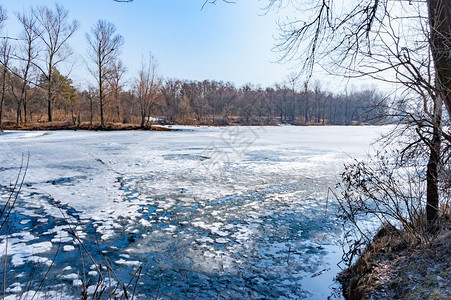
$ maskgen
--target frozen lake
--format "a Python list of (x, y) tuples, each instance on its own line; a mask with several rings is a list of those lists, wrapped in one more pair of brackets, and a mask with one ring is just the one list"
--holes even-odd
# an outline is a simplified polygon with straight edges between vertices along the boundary
[(22, 157), (29, 155), (29, 165), (22, 190), (10, 218), (8, 236), (5, 225), (1, 233), (0, 253), (3, 262), (7, 250), (6, 293), (13, 299), (23, 293), (31, 299), (47, 271), (51, 267), (38, 298), (66, 298), (69, 294), (79, 298), (81, 281), (97, 281), (98, 272), (70, 232), (74, 230), (98, 264), (109, 265), (119, 280), (128, 283), (137, 267), (142, 265), (142, 272), (136, 292), (139, 298), (250, 299), (277, 298), (284, 299), (326, 299), (337, 285), (332, 281), (340, 269), (336, 266), (342, 256), (339, 241), (341, 225), (335, 216), (336, 206), (332, 197), (327, 197), (328, 189), (335, 186), (344, 163), (365, 156), (370, 149), (370, 143), (388, 129), (384, 127), (177, 127), (182, 131), (162, 132), (134, 131), (106, 132), (67, 131), (39, 132), (0, 132), (0, 181), (2, 190), (1, 201), (6, 202), (10, 185), (17, 177)]

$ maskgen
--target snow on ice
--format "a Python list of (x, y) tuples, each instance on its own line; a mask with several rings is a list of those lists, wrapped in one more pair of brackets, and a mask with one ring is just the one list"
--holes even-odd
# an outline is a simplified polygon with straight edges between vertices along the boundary
[[(94, 278), (100, 270), (94, 265), (88, 270), (82, 269), (91, 261), (80, 262), (79, 242), (85, 246), (99, 263), (110, 262), (117, 275), (127, 283), (131, 272), (142, 265), (141, 285), (137, 288), (139, 295), (167, 298), (193, 296), (200, 298), (324, 298), (331, 294), (340, 253), (337, 241), (340, 235), (340, 227), (334, 215), (335, 206), (327, 197), (327, 189), (334, 186), (344, 163), (363, 156), (372, 149), (370, 143), (388, 127), (290, 127), (183, 127), (181, 131), (167, 132), (130, 131), (106, 132), (73, 131), (0, 133), (0, 176), (2, 187), (1, 204), (7, 200), (9, 184), (15, 180), (22, 160), (29, 152), (29, 164), (22, 191), (11, 216), (12, 226), (9, 234), (1, 236), (0, 255), (8, 255), (11, 270), (7, 294), (22, 293), (29, 273), (35, 265), (49, 265), (54, 260), (54, 265), (47, 281), (48, 289), (61, 289), (61, 281), (65, 282), (63, 295), (77, 297), (83, 272)], [(37, 278), (30, 288), (36, 289), (39, 282)], [(54, 258), (60, 246), (62, 251)]]

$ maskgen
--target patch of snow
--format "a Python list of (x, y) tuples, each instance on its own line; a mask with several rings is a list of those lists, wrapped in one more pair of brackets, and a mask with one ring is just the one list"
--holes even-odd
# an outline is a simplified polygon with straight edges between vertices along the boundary
[(7, 293), (9, 293), (18, 294), (22, 292), (22, 288), (20, 283), (14, 283), (10, 285), (5, 291)]
[(74, 287), (81, 286), (82, 286), (83, 283), (82, 280), (78, 279), (74, 280), (73, 280), (72, 284)]
[(72, 274), (61, 275), (61, 279), (64, 281), (69, 281), (71, 282), (79, 279), (79, 278), (78, 274), (74, 273), (70, 273)]
[(137, 266), (141, 265), (141, 262), (139, 261), (129, 261), (122, 259), (120, 259), (116, 261), (116, 264), (120, 265), (129, 266)]
[(31, 220), (29, 219), (24, 219), (19, 222), (21, 225), (25, 225), (29, 223)]
[(88, 274), (88, 276), (92, 277), (96, 277), (98, 275), (97, 271), (89, 271)]
[(63, 247), (63, 251), (65, 252), (69, 252), (75, 250), (75, 247), (71, 245), (64, 245)]

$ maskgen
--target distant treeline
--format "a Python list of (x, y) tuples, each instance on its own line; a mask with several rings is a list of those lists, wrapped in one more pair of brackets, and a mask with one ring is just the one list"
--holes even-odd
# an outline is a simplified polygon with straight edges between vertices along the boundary
[[(384, 97), (374, 89), (361, 90), (343, 94), (322, 90), (319, 82), (310, 87), (306, 84), (302, 85), (295, 79), (265, 89), (250, 84), (240, 87), (218, 81), (190, 81), (161, 78), (156, 59), (150, 54), (147, 60), (143, 60), (141, 68), (136, 74), (130, 74), (134, 79), (125, 84), (124, 75), (127, 69), (119, 57), (124, 38), (117, 33), (113, 24), (100, 19), (86, 35), (88, 50), (84, 56), (87, 60), (86, 79), (90, 78), (92, 83), (89, 88), (83, 89), (75, 87), (70, 77), (62, 73), (67, 65), (75, 66), (70, 59), (73, 53), (67, 42), (79, 28), (78, 21), (69, 19), (67, 10), (56, 3), (55, 8), (41, 7), (32, 7), (15, 16), (22, 26), (22, 31), (18, 37), (2, 37), (0, 47), (0, 126), (17, 126), (40, 123), (59, 123), (76, 127), (100, 126), (104, 128), (112, 124), (134, 124), (145, 127), (155, 123), (221, 125), (237, 124), (258, 125), (292, 124), (299, 125), (322, 124), (380, 124), (380, 117), (385, 115)], [(7, 24), (7, 11), (0, 6), (0, 28)]]
[[(305, 125), (327, 125), (380, 124), (385, 113), (384, 97), (374, 89), (361, 90), (347, 94), (335, 94), (322, 90), (318, 87), (312, 90), (307, 88), (299, 92), (284, 86), (261, 88), (248, 85), (238, 88), (229, 83), (213, 81), (194, 81), (166, 80), (153, 86), (154, 94), (146, 103), (139, 97), (138, 92), (134, 89), (109, 93), (104, 105), (105, 123), (138, 124), (145, 127), (153, 123), (203, 125), (229, 125), (233, 124), (252, 125), (269, 125), (282, 124)], [(77, 126), (87, 123), (91, 125), (100, 124), (99, 100), (95, 89), (80, 91), (74, 88), (69, 79), (59, 75), (57, 92), (53, 98), (53, 120)], [(47, 100), (45, 92), (39, 85), (35, 87), (27, 87), (28, 93), (27, 102), (20, 103), (15, 92), (20, 87), (15, 85), (14, 75), (8, 72), (7, 76), (14, 80), (8, 80), (7, 92), (4, 103), (3, 122), (10, 125), (27, 123), (47, 122)]]

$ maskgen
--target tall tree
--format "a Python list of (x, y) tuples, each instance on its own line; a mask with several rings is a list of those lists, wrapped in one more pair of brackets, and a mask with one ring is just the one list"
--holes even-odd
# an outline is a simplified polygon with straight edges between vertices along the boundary
[(435, 231), (436, 227), (436, 221), (438, 218), (439, 200), (438, 185), (440, 155), (441, 151), (441, 141), (442, 103), (444, 103), (451, 118), (451, 57), (450, 53), (451, 39), (451, 0), (427, 0), (430, 31), (430, 46), (435, 69), (435, 98), (432, 117), (432, 123), (433, 129), (431, 141), (429, 142), (430, 153), (427, 170), (427, 190), (428, 204), (426, 210), (426, 216), (430, 230)]
[[(1, 72), (1, 76), (0, 105), (0, 131), (2, 131), (2, 124), (3, 108), (6, 92), (6, 85), (10, 58), (11, 52), (11, 47), (9, 43), (8, 38), (4, 37), (1, 44), (0, 49), (1, 53), (0, 54), (1, 62), (0, 60)], [(7, 18), (7, 14), (5, 9), (0, 5), (0, 31), (4, 26), (4, 24)]]
[[(22, 26), (22, 32), (19, 46), (17, 54), (14, 57), (20, 61), (20, 66), (16, 75), (21, 79), (20, 94), (18, 97), (18, 106), (23, 105), (24, 122), (27, 122), (27, 105), (29, 101), (29, 96), (30, 74), (34, 65), (36, 65), (40, 49), (37, 43), (39, 36), (36, 32), (40, 31), (37, 28), (37, 20), (35, 15), (31, 12), (25, 12), (15, 14), (17, 18)], [(17, 123), (21, 117), (17, 116)], [(18, 109), (18, 113), (20, 114), (20, 109)]]
[(95, 68), (88, 68), (97, 82), (98, 86), (98, 92), (100, 107), (101, 128), (105, 128), (105, 121), (104, 114), (106, 97), (108, 93), (107, 89), (109, 77), (110, 78), (121, 49), (124, 43), (124, 39), (120, 34), (116, 34), (116, 27), (110, 22), (103, 20), (98, 20), (97, 24), (92, 27), (91, 34), (86, 33), (86, 38), (89, 44), (88, 55)]
[(60, 5), (56, 3), (54, 11), (44, 6), (33, 9), (33, 13), (37, 21), (37, 25), (34, 30), (36, 35), (38, 36), (43, 45), (45, 55), (42, 67), (39, 63), (35, 65), (40, 69), (46, 80), (47, 102), (47, 109), (48, 121), (52, 122), (52, 105), (54, 93), (53, 88), (53, 72), (59, 64), (65, 61), (68, 57), (72, 55), (72, 51), (68, 45), (68, 41), (79, 28), (79, 24), (77, 20), (70, 21), (68, 16), (69, 12)]
[(109, 78), (109, 84), (111, 91), (110, 99), (113, 105), (112, 110), (112, 116), (115, 120), (120, 122), (121, 110), (120, 103), (121, 97), (121, 93), (123, 89), (123, 80), (124, 76), (127, 71), (127, 69), (123, 63), (119, 58), (113, 66), (112, 72)]
[(451, 57), (450, 53), (451, 37), (451, 0), (427, 0), (428, 10), (428, 14), (430, 30), (430, 44), (434, 63), (436, 78), (436, 83), (439, 96), (445, 104), (449, 114), (451, 117)]
[(139, 73), (138, 77), (135, 83), (135, 92), (139, 102), (141, 117), (141, 127), (145, 127), (149, 120), (152, 112), (152, 109), (155, 103), (160, 83), (160, 80), (158, 76), (158, 63), (154, 56), (150, 52), (147, 60), (143, 59)]

